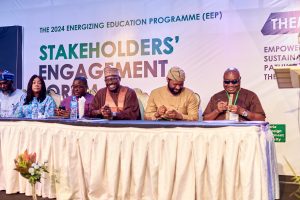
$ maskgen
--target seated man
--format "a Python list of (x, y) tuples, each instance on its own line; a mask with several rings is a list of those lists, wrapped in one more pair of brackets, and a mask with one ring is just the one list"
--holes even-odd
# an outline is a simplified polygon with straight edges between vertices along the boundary
[(228, 68), (225, 72), (223, 78), (223, 84), (224, 90), (219, 92), (212, 96), (203, 114), (203, 120), (233, 120), (246, 121), (255, 120), (264, 121), (266, 117), (264, 111), (257, 95), (253, 92), (240, 87), (241, 82), (241, 78), (238, 69), (234, 68)]
[(13, 83), (14, 78), (14, 74), (11, 73), (7, 71), (2, 71), (4, 72), (0, 72), (0, 93), (1, 111), (0, 115), (3, 117), (12, 117), (14, 114), (15, 109), (17, 108), (17, 104), (22, 104), (22, 99), (23, 94), (25, 97), (25, 92), (19, 89), (14, 88)]
[[(72, 94), (74, 97), (75, 95), (77, 100), (82, 97), (83, 97), (86, 99), (84, 109), (84, 116), (89, 116), (89, 108), (92, 101), (94, 97), (92, 94), (87, 93), (88, 86), (87, 79), (84, 77), (75, 77), (75, 78), (71, 87), (72, 89)], [(58, 116), (69, 117), (70, 115), (70, 105), (72, 98), (72, 96), (70, 96), (66, 98), (61, 102), (61, 106), (57, 109), (55, 110), (55, 114)]]
[(168, 85), (156, 89), (151, 92), (147, 105), (144, 116), (146, 120), (157, 120), (161, 119), (174, 120), (183, 120), (196, 121), (199, 119), (198, 112), (198, 102), (195, 95), (193, 91), (185, 87), (184, 88), (185, 75), (184, 71), (178, 67), (172, 67), (169, 71), (167, 77), (167, 81)]
[(134, 90), (124, 86), (120, 85), (121, 78), (119, 74), (119, 70), (117, 68), (105, 67), (104, 70), (105, 81), (106, 87), (99, 90), (96, 94), (91, 105), (91, 117), (99, 117), (107, 119), (122, 120), (140, 120), (141, 118), (139, 106), (138, 101), (136, 94)]

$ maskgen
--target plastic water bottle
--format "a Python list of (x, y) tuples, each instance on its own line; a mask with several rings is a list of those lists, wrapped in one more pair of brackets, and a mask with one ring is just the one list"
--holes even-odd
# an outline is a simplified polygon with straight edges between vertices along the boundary
[(75, 120), (77, 119), (78, 103), (76, 97), (77, 96), (72, 96), (72, 99), (70, 103), (70, 119), (75, 119)]
[(32, 119), (38, 119), (38, 102), (36, 97), (34, 97), (32, 103), (31, 107), (32, 109)]

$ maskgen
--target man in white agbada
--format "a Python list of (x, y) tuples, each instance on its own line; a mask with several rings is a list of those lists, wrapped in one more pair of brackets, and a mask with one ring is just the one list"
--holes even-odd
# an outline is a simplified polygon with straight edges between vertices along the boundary
[(17, 89), (13, 86), (14, 74), (10, 73), (10, 72), (6, 70), (0, 72), (0, 116), (3, 117), (12, 117), (16, 108), (18, 103), (22, 104), (23, 99), (22, 96), (26, 94), (22, 91), (23, 90)]

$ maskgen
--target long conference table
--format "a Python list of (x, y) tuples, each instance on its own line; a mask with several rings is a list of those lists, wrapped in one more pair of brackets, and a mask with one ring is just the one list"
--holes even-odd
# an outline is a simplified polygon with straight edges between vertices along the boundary
[(27, 148), (29, 152), (37, 152), (37, 161), (42, 162), (47, 161), (49, 172), (44, 174), (42, 180), (36, 187), (39, 196), (64, 200), (174, 200), (270, 200), (279, 198), (279, 186), (273, 137), (267, 122), (237, 122), (223, 121), (189, 122), (137, 121), (80, 120), (76, 121), (61, 119), (33, 120), (27, 119), (0, 119), (0, 190), (5, 190), (7, 194), (20, 192), (31, 196), (31, 187), (27, 180), (20, 176), (14, 169), (14, 159)]

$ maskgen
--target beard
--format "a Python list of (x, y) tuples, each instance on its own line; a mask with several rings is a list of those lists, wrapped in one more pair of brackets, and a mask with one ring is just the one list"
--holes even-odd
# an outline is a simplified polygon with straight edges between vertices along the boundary
[(174, 95), (179, 95), (182, 91), (183, 88), (181, 88), (178, 90), (174, 88), (171, 87), (169, 83), (168, 84), (168, 88), (170, 92)]
[(0, 91), (10, 93), (13, 91), (14, 91), (12, 85), (8, 86), (7, 86), (3, 88), (1, 86)]

